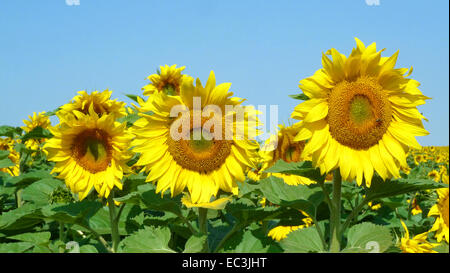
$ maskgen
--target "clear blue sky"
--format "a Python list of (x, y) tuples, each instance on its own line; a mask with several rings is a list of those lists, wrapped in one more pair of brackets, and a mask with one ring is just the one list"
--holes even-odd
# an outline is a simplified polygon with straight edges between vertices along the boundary
[(218, 82), (231, 82), (236, 96), (246, 98), (248, 104), (279, 104), (279, 121), (287, 123), (291, 112), (298, 102), (287, 96), (299, 92), (298, 82), (321, 68), (321, 53), (333, 47), (347, 55), (355, 45), (354, 37), (358, 37), (367, 44), (375, 41), (379, 48), (387, 48), (383, 56), (388, 56), (400, 49), (397, 67), (415, 67), (411, 77), (421, 82), (421, 91), (432, 99), (418, 109), (431, 121), (424, 123), (431, 135), (417, 138), (422, 145), (449, 145), (449, 1), (379, 0), (379, 6), (369, 6), (365, 0), (279, 1), (247, 0), (164, 1), (148, 0), (79, 0), (80, 6), (68, 6), (65, 0), (0, 0), (0, 125), (22, 126), (22, 120), (34, 111), (50, 111), (67, 102), (80, 90), (94, 91), (108, 88), (113, 90), (113, 97), (129, 103), (125, 93), (139, 94), (142, 86), (148, 83), (146, 79), (159, 65), (174, 64), (187, 66), (185, 72), (206, 82), (210, 70), (214, 70)]

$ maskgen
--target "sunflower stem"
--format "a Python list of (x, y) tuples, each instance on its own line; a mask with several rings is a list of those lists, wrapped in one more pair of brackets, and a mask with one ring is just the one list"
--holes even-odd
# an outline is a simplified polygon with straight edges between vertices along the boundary
[(332, 208), (330, 212), (331, 213), (330, 218), (330, 236), (331, 240), (330, 245), (330, 252), (336, 253), (340, 251), (341, 235), (340, 237), (341, 202), (341, 194), (342, 178), (339, 169), (336, 169), (333, 174), (333, 181), (332, 204)]
[[(199, 216), (198, 220), (200, 233), (207, 236), (208, 234), (208, 230), (207, 213), (208, 209), (199, 207), (198, 210)], [(209, 249), (208, 240), (206, 240), (202, 252), (209, 252)]]
[(118, 225), (118, 221), (117, 217), (116, 210), (113, 198), (114, 196), (113, 192), (111, 192), (107, 198), (108, 202), (110, 217), (111, 232), (112, 242), (112, 250), (114, 253), (117, 252), (117, 248), (120, 241), (120, 238)]

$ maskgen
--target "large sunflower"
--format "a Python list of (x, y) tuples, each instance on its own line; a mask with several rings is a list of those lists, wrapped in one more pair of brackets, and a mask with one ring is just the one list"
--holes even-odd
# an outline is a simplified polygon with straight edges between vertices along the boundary
[[(33, 116), (29, 115), (29, 120), (23, 120), (23, 121), (26, 126), (21, 127), (26, 133), (30, 132), (35, 129), (35, 128), (40, 127), (44, 129), (48, 129), (51, 124), (49, 117), (45, 115), (45, 111), (37, 114), (33, 111)], [(26, 147), (32, 150), (38, 150), (40, 146), (47, 139), (30, 139), (25, 142)]]
[(449, 244), (449, 188), (441, 188), (436, 190), (439, 196), (438, 201), (429, 211), (428, 216), (435, 216), (436, 218), (435, 222), (430, 231), (431, 232), (436, 231), (435, 236), (438, 242), (441, 242), (443, 238)]
[[(183, 81), (180, 92), (180, 96), (170, 96), (163, 92), (155, 93), (152, 99), (145, 102), (141, 101), (139, 109), (141, 118), (133, 124), (132, 132), (137, 136), (132, 143), (135, 152), (142, 153), (136, 165), (145, 167), (141, 170), (149, 172), (146, 181), (158, 181), (156, 190), (163, 194), (169, 187), (172, 196), (179, 194), (187, 187), (192, 203), (207, 203), (211, 201), (211, 197), (217, 195), (219, 189), (237, 194), (238, 190), (236, 181), (245, 181), (244, 171), (249, 167), (253, 167), (257, 155), (258, 143), (252, 139), (256, 135), (250, 133), (255, 126), (249, 125), (249, 121), (256, 121), (256, 110), (239, 105), (244, 100), (232, 97), (233, 93), (229, 92), (230, 84), (224, 83), (216, 86), (215, 76), (212, 71), (204, 88), (198, 78), (195, 87), (192, 78)], [(187, 116), (170, 117), (171, 108), (177, 105), (185, 107), (185, 111), (189, 114), (187, 120), (183, 120)], [(180, 126), (183, 122), (190, 126), (178, 139), (173, 137), (173, 132), (180, 131)], [(199, 110), (204, 112), (212, 105), (219, 107), (206, 117), (197, 115)], [(237, 113), (246, 110), (244, 121), (235, 119)], [(244, 129), (245, 133), (241, 139), (235, 131)], [(233, 106), (235, 111), (225, 111), (225, 105)], [(199, 109), (195, 109), (195, 99), (200, 99)], [(229, 128), (234, 132), (229, 132), (225, 123), (231, 121)], [(214, 127), (222, 123), (221, 127)]]
[(64, 121), (70, 117), (76, 117), (73, 111), (78, 111), (85, 114), (89, 114), (89, 109), (92, 105), (94, 112), (99, 115), (108, 114), (112, 114), (116, 118), (118, 118), (126, 115), (125, 103), (117, 101), (117, 99), (113, 100), (110, 99), (112, 91), (108, 90), (101, 91), (103, 92), (93, 91), (90, 95), (85, 91), (79, 91), (77, 95), (71, 100), (71, 102), (61, 106), (57, 113), (57, 115), (61, 121)]
[[(422, 123), (423, 116), (416, 107), (423, 104), (428, 97), (424, 96), (418, 88), (419, 84), (416, 80), (406, 78), (412, 72), (405, 68), (394, 69), (398, 52), (390, 57), (381, 57), (382, 50), (377, 52), (375, 42), (367, 47), (356, 38), (357, 47), (353, 50), (348, 58), (334, 49), (327, 51), (322, 58), (323, 67), (312, 76), (300, 81), (299, 87), (309, 99), (297, 106), (292, 114), (292, 118), (298, 119), (300, 128), (296, 141), (308, 140), (303, 153), (312, 155), (313, 165), (320, 167), (322, 174), (339, 167), (343, 179), (350, 181), (356, 178), (357, 184), (361, 184), (364, 177), (368, 187), (375, 170), (383, 179), (399, 176), (399, 167), (407, 167), (406, 154), (408, 147), (421, 148), (414, 136), (423, 136), (428, 134)], [(331, 61), (326, 55), (332, 55)]]
[(79, 193), (80, 200), (84, 199), (94, 186), (100, 197), (107, 197), (114, 186), (122, 189), (121, 180), (124, 172), (128, 171), (129, 167), (125, 164), (131, 156), (131, 152), (128, 150), (132, 135), (126, 132), (126, 123), (116, 122), (113, 114), (105, 114), (100, 117), (96, 114), (91, 105), (89, 115), (78, 111), (73, 111), (75, 117), (55, 127), (51, 127), (50, 130), (54, 137), (47, 141), (43, 148), (48, 152), (48, 160), (57, 162), (51, 173), (58, 173), (58, 177), (65, 180), (67, 186), (75, 193)]
[(148, 96), (152, 95), (152, 94), (160, 92), (164, 92), (169, 95), (179, 95), (181, 86), (183, 79), (189, 77), (188, 75), (181, 74), (185, 67), (185, 66), (177, 68), (175, 64), (169, 67), (170, 66), (166, 65), (164, 66), (160, 66), (160, 69), (157, 74), (150, 75), (147, 79), (151, 81), (151, 83), (147, 85), (142, 88), (143, 92), (143, 95)]
[(305, 145), (305, 141), (294, 142), (294, 138), (298, 132), (298, 126), (290, 126), (286, 127), (282, 125), (279, 125), (279, 130), (277, 134), (269, 137), (259, 152), (260, 158), (260, 168), (256, 170), (248, 172), (248, 177), (253, 180), (257, 181), (261, 179), (272, 175), (283, 179), (286, 184), (291, 185), (300, 185), (298, 184), (308, 185), (316, 182), (308, 178), (296, 175), (277, 173), (263, 173), (281, 159), (288, 163), (293, 162), (299, 162), (310, 159), (301, 158), (301, 155)]

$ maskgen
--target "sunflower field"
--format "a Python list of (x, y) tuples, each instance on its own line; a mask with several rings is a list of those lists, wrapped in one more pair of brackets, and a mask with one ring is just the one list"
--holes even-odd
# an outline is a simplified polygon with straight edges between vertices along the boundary
[[(260, 111), (244, 104), (245, 98), (235, 97), (230, 83), (218, 83), (212, 70), (205, 84), (182, 72), (186, 68), (166, 65), (148, 77), (148, 84), (138, 93), (126, 95), (135, 102), (130, 105), (112, 98), (112, 91), (79, 91), (72, 100), (51, 111), (32, 113), (22, 127), (0, 126), (0, 252), (19, 253), (300, 253), (365, 253), (369, 252), (449, 253), (449, 147), (421, 146), (415, 138), (429, 134), (421, 122), (427, 118), (416, 108), (430, 99), (419, 90), (419, 82), (411, 78), (412, 69), (395, 68), (398, 53), (385, 57), (374, 43), (367, 46), (356, 38), (356, 46), (347, 57), (333, 48), (323, 54), (321, 68), (299, 82), (298, 93), (290, 96), (299, 103), (292, 111), (290, 125), (280, 124), (276, 133), (262, 141), (257, 139), (261, 132)], [(49, 119), (53, 117), (59, 121), (54, 124)]]

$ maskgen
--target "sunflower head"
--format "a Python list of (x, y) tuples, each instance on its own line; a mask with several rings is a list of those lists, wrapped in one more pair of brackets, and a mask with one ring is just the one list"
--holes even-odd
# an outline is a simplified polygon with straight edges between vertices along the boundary
[(150, 75), (147, 79), (152, 82), (142, 88), (144, 96), (149, 96), (154, 93), (163, 92), (169, 95), (179, 95), (180, 93), (181, 85), (183, 80), (190, 77), (187, 75), (182, 74), (182, 72), (185, 68), (185, 66), (177, 68), (176, 65), (169, 66), (167, 65), (163, 66), (160, 66), (160, 69), (157, 74)]
[(0, 168), (0, 172), (4, 172), (7, 173), (12, 176), (18, 176), (20, 170), (19, 166), (20, 162), (20, 155), (14, 148), (14, 146), (16, 142), (17, 141), (11, 138), (6, 138), (0, 137), (0, 150), (5, 151), (9, 151), (9, 153), (8, 158), (13, 162), (14, 166), (10, 167)]
[(305, 146), (305, 141), (293, 141), (298, 132), (299, 128), (298, 126), (289, 126), (279, 125), (279, 130), (277, 134), (269, 137), (259, 152), (260, 157), (262, 162), (261, 167), (257, 172), (261, 178), (272, 175), (283, 179), (286, 184), (293, 185), (297, 185), (301, 184), (308, 185), (316, 182), (304, 177), (290, 174), (272, 173), (265, 173), (263, 172), (275, 164), (279, 159), (289, 163), (292, 162), (299, 162), (312, 159), (302, 157), (302, 153)]
[(323, 68), (310, 77), (300, 81), (299, 87), (309, 99), (295, 107), (292, 117), (301, 121), (297, 124), (300, 128), (295, 140), (300, 141), (309, 140), (304, 149), (303, 154), (312, 156), (313, 165), (320, 168), (323, 174), (339, 167), (343, 179), (351, 182), (354, 178), (360, 185), (364, 177), (367, 187), (370, 185), (374, 170), (384, 179), (400, 176), (399, 169), (407, 167), (406, 156), (409, 147), (421, 148), (415, 137), (429, 134), (422, 125), (423, 116), (416, 107), (423, 104), (428, 97), (424, 96), (418, 88), (419, 82), (407, 78), (412, 71), (404, 68), (394, 68), (398, 55), (398, 51), (390, 57), (381, 57), (382, 50), (377, 51), (375, 43), (366, 47), (360, 40), (356, 39), (357, 46), (348, 57), (340, 53), (335, 49), (328, 50), (322, 57)]
[(117, 99), (113, 100), (110, 99), (112, 91), (108, 90), (101, 91), (103, 92), (95, 91), (89, 94), (85, 91), (79, 91), (77, 96), (76, 96), (68, 103), (60, 107), (60, 109), (57, 113), (57, 115), (62, 121), (66, 121), (78, 117), (73, 113), (76, 111), (86, 114), (90, 113), (90, 108), (92, 108), (94, 113), (100, 116), (105, 115), (111, 115), (117, 118), (121, 117), (126, 115), (125, 103), (117, 101)]
[(438, 199), (437, 203), (430, 210), (428, 216), (432, 216), (436, 217), (435, 223), (429, 232), (436, 232), (435, 236), (440, 243), (443, 239), (449, 244), (449, 188), (441, 188), (436, 190), (438, 194)]
[(128, 149), (132, 136), (127, 132), (125, 123), (116, 122), (113, 114), (103, 114), (100, 118), (91, 107), (90, 113), (88, 115), (78, 111), (73, 112), (76, 117), (69, 123), (63, 123), (50, 129), (54, 137), (46, 142), (44, 148), (48, 154), (48, 160), (56, 162), (55, 166), (51, 173), (58, 173), (58, 177), (65, 180), (66, 184), (72, 192), (78, 193), (80, 199), (85, 198), (90, 191), (95, 188), (100, 197), (108, 197), (109, 193), (115, 186), (122, 190), (121, 180), (124, 172), (128, 172), (129, 168), (126, 163), (131, 157), (131, 153)]
[[(195, 86), (192, 80), (184, 80), (180, 90), (180, 96), (172, 96), (162, 92), (154, 93), (152, 100), (141, 101), (138, 108), (141, 118), (133, 124), (132, 131), (136, 137), (132, 144), (135, 151), (141, 153), (141, 157), (135, 165), (143, 166), (142, 171), (148, 172), (147, 181), (157, 181), (157, 192), (163, 193), (169, 188), (172, 196), (177, 195), (187, 188), (192, 204), (209, 203), (212, 196), (216, 196), (220, 190), (236, 194), (238, 189), (236, 181), (245, 181), (244, 173), (249, 167), (253, 168), (255, 164), (258, 146), (257, 142), (250, 137), (256, 118), (256, 112), (253, 108), (241, 106), (242, 99), (231, 97), (233, 93), (228, 91), (230, 87), (229, 83), (220, 84), (216, 86), (215, 76), (212, 71), (205, 86), (197, 79)], [(236, 131), (244, 132), (241, 139), (237, 137)], [(242, 112), (243, 120), (236, 118)], [(230, 106), (234, 111), (225, 111)]]
[[(29, 120), (23, 120), (23, 121), (26, 126), (21, 127), (26, 133), (30, 132), (35, 129), (35, 128), (40, 127), (44, 129), (48, 129), (51, 125), (51, 123), (49, 117), (47, 116), (45, 111), (41, 112), (38, 113), (34, 112), (33, 111), (33, 116), (29, 115)], [(26, 147), (29, 149), (34, 150), (38, 150), (41, 144), (47, 140), (45, 139), (30, 139), (25, 142)]]

